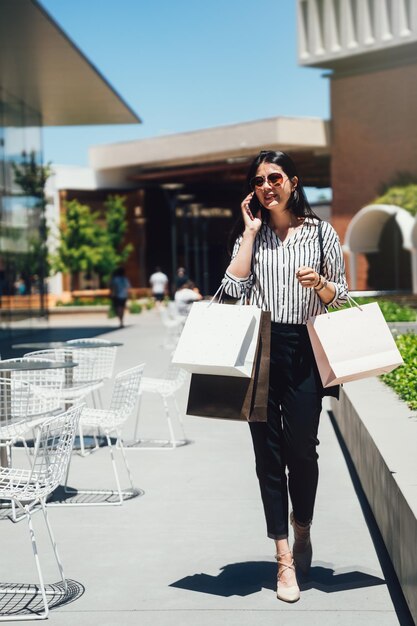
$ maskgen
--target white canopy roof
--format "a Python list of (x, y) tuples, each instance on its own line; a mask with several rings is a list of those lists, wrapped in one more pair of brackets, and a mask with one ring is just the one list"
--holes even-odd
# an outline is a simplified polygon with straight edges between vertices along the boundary
[[(42, 7), (34, 0), (0, 0), (0, 89), (3, 93), (1, 98), (6, 104), (16, 98), (40, 114), (43, 126), (133, 123), (140, 123), (140, 118), (134, 112)], [(15, 124), (15, 120), (7, 121), (8, 108), (6, 105), (4, 124)], [(23, 120), (22, 125), (27, 125)]]
[(92, 147), (90, 151), (90, 165), (97, 170), (104, 169), (138, 167), (143, 168), (180, 166), (198, 163), (211, 163), (229, 159), (251, 157), (262, 149), (267, 149), (288, 151), (308, 151), (318, 155), (330, 155), (329, 126), (327, 121), (316, 118), (301, 118), (276, 117), (272, 118), (176, 134)]

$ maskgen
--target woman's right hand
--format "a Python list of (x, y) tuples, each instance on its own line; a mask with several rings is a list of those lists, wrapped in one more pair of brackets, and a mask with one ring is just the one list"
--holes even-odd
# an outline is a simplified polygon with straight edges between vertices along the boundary
[(242, 202), (241, 205), (242, 214), (245, 227), (245, 231), (250, 232), (256, 235), (262, 226), (261, 213), (260, 209), (255, 216), (252, 213), (250, 206), (250, 202), (255, 192), (252, 192), (246, 196)]

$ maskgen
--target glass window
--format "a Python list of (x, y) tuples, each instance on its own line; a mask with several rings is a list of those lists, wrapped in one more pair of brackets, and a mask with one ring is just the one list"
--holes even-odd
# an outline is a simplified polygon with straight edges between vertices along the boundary
[(41, 119), (38, 113), (3, 90), (0, 94), (0, 322), (12, 325), (15, 320), (39, 315), (45, 307), (44, 289), (45, 261), (46, 250), (44, 240), (46, 236), (43, 219), (44, 208), (42, 188), (39, 184), (39, 169), (42, 165), (41, 134)]

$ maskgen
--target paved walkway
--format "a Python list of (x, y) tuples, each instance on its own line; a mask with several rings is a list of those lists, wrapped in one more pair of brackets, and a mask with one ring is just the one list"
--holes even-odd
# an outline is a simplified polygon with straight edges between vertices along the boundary
[[(325, 405), (320, 428), (320, 480), (313, 532), (314, 558), (310, 581), (302, 583), (302, 598), (297, 604), (289, 605), (276, 600), (274, 591), (276, 568), (273, 542), (267, 539), (247, 425), (242, 423), (186, 417), (187, 435), (194, 443), (174, 450), (140, 450), (127, 452), (136, 483), (146, 494), (117, 507), (50, 508), (50, 514), (67, 575), (72, 581), (73, 601), (58, 607), (50, 613), (50, 622), (57, 625), (144, 626), (270, 626), (278, 624), (308, 626), (412, 625), (411, 620), (371, 515), (346, 462)], [(73, 318), (70, 323), (74, 328), (58, 330), (64, 324), (62, 320), (50, 322), (50, 331), (37, 328), (36, 338), (51, 333), (57, 339), (60, 333), (90, 336), (96, 332), (124, 342), (117, 359), (117, 371), (145, 361), (147, 375), (162, 374), (168, 362), (168, 352), (161, 347), (163, 330), (156, 312), (152, 311), (129, 317), (126, 329), (112, 330), (113, 322), (88, 316)], [(15, 525), (4, 519), (0, 523), (0, 580), (36, 581), (25, 521)], [(74, 486), (113, 486), (107, 448), (86, 458), (73, 457), (70, 483)], [(166, 430), (162, 407), (157, 400), (147, 396), (142, 405), (142, 436), (166, 437)], [(45, 562), (45, 577), (48, 583), (57, 579), (48, 554)], [(45, 539), (41, 517), (36, 514), (35, 519), (41, 539)], [(179, 396), (181, 407), (186, 405), (186, 389)], [(127, 424), (126, 439), (131, 435), (133, 424)]]

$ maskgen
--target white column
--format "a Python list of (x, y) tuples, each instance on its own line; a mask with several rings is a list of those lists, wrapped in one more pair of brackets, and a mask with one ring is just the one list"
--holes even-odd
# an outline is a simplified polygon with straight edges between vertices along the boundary
[(53, 295), (61, 296), (63, 291), (63, 286), (62, 273), (60, 272), (52, 276), (51, 276), (47, 279), (48, 281), (48, 290), (50, 294), (55, 294)]
[(353, 291), (357, 289), (357, 254), (353, 252), (350, 252), (349, 257), (350, 280), (350, 282), (349, 289)]
[(414, 247), (411, 251), (411, 259), (412, 281), (412, 292), (413, 294), (417, 294), (417, 251)]

